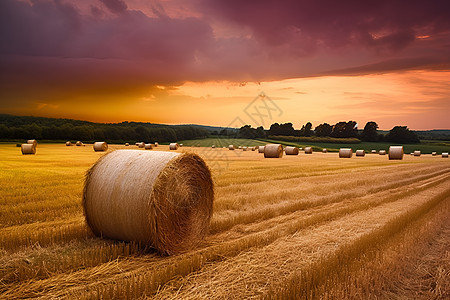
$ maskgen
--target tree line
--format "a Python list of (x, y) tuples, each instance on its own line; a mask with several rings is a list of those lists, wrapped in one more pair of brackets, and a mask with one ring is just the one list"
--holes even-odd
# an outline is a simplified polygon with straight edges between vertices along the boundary
[(8, 140), (27, 139), (52, 140), (67, 140), (94, 141), (123, 142), (127, 141), (162, 142), (171, 142), (181, 140), (201, 138), (207, 137), (209, 133), (206, 129), (185, 125), (169, 125), (135, 122), (127, 122), (106, 124), (75, 120), (37, 117), (29, 117), (6, 115), (0, 115), (0, 139)]

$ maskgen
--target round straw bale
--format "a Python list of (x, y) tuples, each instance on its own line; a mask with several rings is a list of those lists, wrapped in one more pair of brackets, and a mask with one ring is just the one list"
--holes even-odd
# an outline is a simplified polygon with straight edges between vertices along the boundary
[(177, 150), (180, 145), (177, 143), (170, 143), (169, 148), (169, 150)]
[(238, 149), (242, 149), (242, 146), (238, 146)]
[(448, 158), (449, 157), (449, 153), (447, 152), (443, 152), (442, 154), (442, 158)]
[(255, 146), (250, 148), (252, 149), (250, 150), (255, 151), (257, 147)]
[(68, 146), (72, 146), (72, 145), (71, 141), (67, 141), (65, 145)]
[(339, 158), (351, 158), (353, 154), (353, 152), (351, 148), (340, 148), (339, 153)]
[(432, 152), (432, 154), (431, 152), (432, 156), (436, 156), (437, 154), (437, 152)]
[(77, 141), (76, 144), (76, 146), (82, 146), (82, 142), (81, 141)]
[(155, 147), (158, 147), (159, 145), (158, 141), (157, 143), (156, 141), (154, 144)]
[(414, 156), (414, 153), (412, 152), (409, 154), (412, 156)]
[(21, 151), (23, 155), (27, 155), (28, 154), (32, 155), (36, 153), (36, 149), (35, 145), (30, 143), (31, 144), (26, 143), (28, 144), (22, 144), (21, 147)]
[(312, 147), (305, 147), (304, 150), (305, 154), (312, 154), (313, 150), (312, 152)]
[(108, 144), (105, 142), (95, 142), (93, 146), (93, 148), (95, 152), (99, 152), (106, 151), (108, 148)]
[(235, 150), (235, 146), (233, 145), (229, 145), (228, 148), (230, 150)]
[(386, 150), (380, 150), (379, 153), (379, 155), (386, 155)]
[(147, 152), (136, 150), (116, 150), (102, 157), (87, 172), (84, 186), (83, 199), (83, 206), (87, 224), (97, 236), (119, 240), (140, 242), (151, 246), (164, 256), (179, 253), (194, 248), (207, 233), (212, 214), (214, 194), (213, 185), (210, 170), (202, 159), (197, 154), (176, 153), (157, 151)]
[(179, 144), (179, 147), (183, 147), (183, 144)]
[(412, 153), (414, 153), (414, 156), (421, 156), (421, 151), (420, 150), (416, 150)]
[(302, 150), (304, 149), (301, 147), (299, 147), (300, 152)]
[(376, 154), (377, 152), (377, 151), (373, 149), (372, 151), (371, 149), (371, 152), (372, 154)]
[(145, 143), (143, 142), (139, 142), (138, 145), (139, 148), (144, 148), (145, 147)]
[(287, 146), (285, 149), (285, 154), (288, 155), (298, 155), (299, 153), (299, 151), (297, 147), (295, 147)]
[(151, 150), (153, 148), (152, 144), (145, 144), (144, 147), (145, 150)]
[(129, 143), (125, 143), (125, 146), (129, 146)]
[(258, 153), (264, 153), (265, 146), (258, 146)]
[(32, 140), (27, 140), (27, 144), (33, 144), (36, 149), (37, 145), (37, 141), (34, 139), (30, 139)]
[(358, 157), (364, 157), (365, 155), (365, 150), (356, 150), (355, 155)]
[(216, 146), (214, 145), (212, 145), (211, 148), (216, 148)]
[(325, 148), (323, 148), (322, 151), (323, 153), (327, 153), (327, 149)]
[(388, 156), (389, 156), (389, 160), (402, 160), (403, 158), (404, 153), (403, 146), (390, 146)]
[(266, 145), (265, 146), (264, 153), (264, 157), (267, 158), (281, 158), (283, 155), (283, 148), (281, 144), (268, 144)]
[(136, 142), (135, 145), (135, 146), (139, 146), (140, 143)]
[(248, 147), (244, 146), (241, 148), (243, 151), (247, 151), (248, 149)]

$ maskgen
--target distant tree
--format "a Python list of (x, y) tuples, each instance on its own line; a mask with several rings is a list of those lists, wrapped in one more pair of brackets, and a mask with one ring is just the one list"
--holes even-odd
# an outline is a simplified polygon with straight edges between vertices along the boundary
[(333, 126), (333, 129), (331, 135), (332, 137), (341, 138), (346, 138), (357, 137), (357, 126), (356, 128), (357, 123), (354, 121), (350, 121), (348, 122), (339, 122)]
[(378, 132), (377, 134), (378, 125), (376, 122), (370, 121), (371, 122), (367, 122), (362, 133), (361, 134), (361, 140), (369, 142), (374, 142), (378, 141)]
[(277, 123), (273, 123), (270, 127), (269, 131), (269, 135), (273, 135), (277, 136), (278, 135), (282, 135), (281, 132), (280, 125)]
[(314, 131), (316, 136), (321, 137), (330, 136), (332, 132), (333, 128), (330, 124), (326, 123), (324, 123), (317, 126)]
[(304, 136), (309, 137), (313, 135), (315, 133), (312, 130), (312, 123), (310, 122), (308, 122), (304, 125), (303, 125), (300, 131), (300, 136)]
[(385, 140), (390, 142), (401, 143), (420, 143), (420, 141), (416, 133), (408, 129), (407, 126), (395, 126), (394, 128), (390, 130), (388, 134), (385, 136)]
[(266, 132), (262, 126), (260, 126), (256, 128), (256, 134), (258, 138), (265, 138), (266, 136)]

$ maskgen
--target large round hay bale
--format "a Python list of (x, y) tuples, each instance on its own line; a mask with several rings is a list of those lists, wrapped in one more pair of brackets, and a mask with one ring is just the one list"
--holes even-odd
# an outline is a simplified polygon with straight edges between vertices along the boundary
[(372, 155), (373, 154), (376, 154), (377, 152), (377, 150), (373, 150), (375, 149), (371, 150)]
[(35, 145), (30, 143), (31, 144), (26, 143), (28, 144), (22, 144), (21, 147), (21, 151), (23, 155), (34, 155), (36, 153), (36, 149)]
[(138, 147), (140, 148), (144, 148), (145, 147), (145, 143), (144, 142), (140, 142), (139, 144), (138, 142)]
[(82, 142), (81, 141), (77, 141), (76, 144), (76, 146), (82, 146)]
[(365, 155), (365, 150), (364, 150), (358, 149), (360, 150), (356, 150), (355, 155), (358, 157), (364, 157)]
[(379, 155), (386, 155), (386, 150), (380, 150), (379, 153)]
[(404, 153), (403, 146), (390, 146), (389, 148), (389, 152), (388, 154), (389, 160), (402, 160), (403, 158)]
[(414, 153), (414, 156), (421, 156), (421, 151), (420, 150), (416, 150), (412, 153)]
[(148, 152), (136, 150), (116, 150), (102, 157), (90, 169), (86, 175), (83, 196), (83, 207), (87, 223), (95, 235), (119, 240), (140, 242), (152, 246), (162, 255), (167, 255), (179, 253), (194, 248), (207, 233), (212, 214), (214, 194), (213, 185), (210, 170), (202, 159), (197, 154), (192, 154), (155, 151)]
[(432, 154), (432, 156), (436, 156), (437, 154), (438, 153), (434, 151), (430, 154)]
[(34, 139), (30, 139), (32, 140), (27, 140), (27, 144), (33, 144), (36, 149), (37, 145), (37, 141)]
[(169, 148), (169, 150), (176, 150), (181, 146), (177, 143), (170, 143)]
[(258, 153), (264, 153), (265, 146), (258, 146)]
[(228, 148), (230, 150), (235, 150), (235, 146), (233, 145), (229, 145)]
[(325, 148), (323, 148), (322, 151), (322, 153), (327, 153), (327, 149)]
[(447, 152), (443, 152), (442, 154), (442, 158), (448, 158), (449, 157), (449, 153)]
[(64, 144), (67, 146), (72, 146), (72, 145), (71, 141), (68, 141)]
[(145, 150), (149, 150), (153, 149), (153, 148), (152, 144), (145, 144), (144, 147)]
[(299, 149), (296, 147), (287, 146), (285, 149), (285, 154), (288, 155), (298, 155), (299, 153)]
[(108, 144), (105, 142), (95, 142), (93, 146), (93, 148), (95, 152), (99, 152), (106, 151), (108, 148)]
[(312, 152), (312, 147), (305, 147), (304, 150), (305, 154), (312, 154), (313, 150)]
[(264, 157), (267, 158), (281, 158), (283, 155), (283, 148), (281, 144), (268, 144), (266, 145), (265, 146), (264, 153)]
[(351, 148), (340, 148), (339, 153), (339, 158), (351, 158), (353, 154), (353, 152)]
[(125, 143), (125, 146), (129, 146), (129, 143)]

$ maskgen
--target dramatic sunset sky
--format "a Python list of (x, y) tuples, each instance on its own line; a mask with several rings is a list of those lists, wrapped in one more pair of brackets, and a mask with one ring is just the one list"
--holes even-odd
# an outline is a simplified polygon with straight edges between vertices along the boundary
[(285, 0), (76, 0), (0, 0), (0, 113), (68, 118), (102, 122), (138, 121), (177, 124), (195, 123), (209, 125), (227, 126), (237, 118), (254, 126), (265, 125), (246, 118), (243, 110), (263, 91), (280, 110), (270, 118), (271, 122), (293, 122), (296, 129), (310, 120), (314, 127), (320, 123), (356, 120), (362, 128), (367, 121), (376, 121), (382, 129), (390, 129), (395, 125), (406, 125), (413, 129), (450, 129), (450, 0)]

